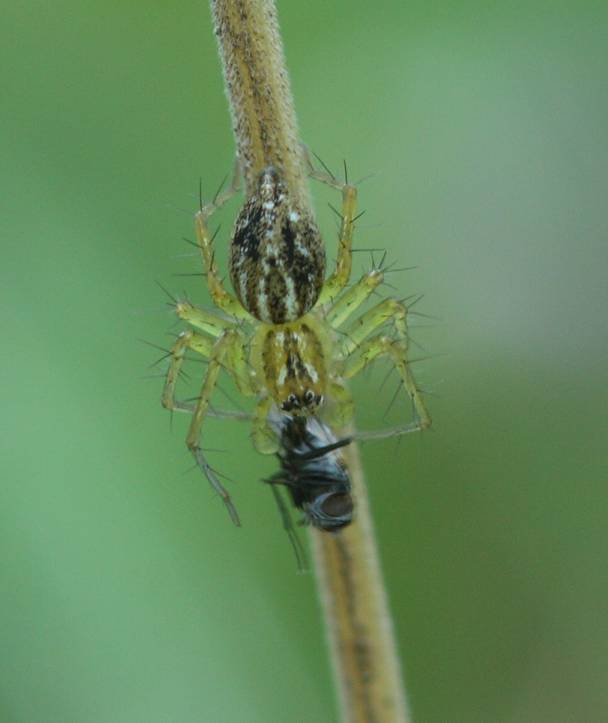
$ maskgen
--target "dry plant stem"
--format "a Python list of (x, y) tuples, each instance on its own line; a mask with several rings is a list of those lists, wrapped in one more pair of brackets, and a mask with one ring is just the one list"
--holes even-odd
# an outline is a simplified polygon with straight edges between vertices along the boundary
[[(355, 442), (347, 453), (357, 507), (357, 521), (338, 535), (313, 531), (314, 553), (321, 598), (345, 723), (408, 723), (408, 718), (400, 669), (378, 558), (361, 465)], [(279, 170), (300, 208), (311, 208), (306, 165), (298, 133), (296, 118), (283, 52), (274, 0), (210, 0), (234, 128), (239, 166), (245, 183), (245, 192), (248, 197), (255, 187), (259, 173), (269, 165)]]
[(296, 117), (283, 51), (274, 0), (211, 0), (212, 14), (221, 57), (237, 147), (238, 162), (244, 179), (246, 195), (250, 196), (255, 187), (259, 172), (269, 166), (275, 166), (290, 189), (290, 194), (302, 209), (311, 207), (306, 168), (299, 139)]
[(312, 530), (313, 555), (338, 691), (344, 722), (349, 723), (410, 723), (399, 659), (396, 649), (393, 628), (382, 576), (359, 451), (354, 443), (344, 451), (350, 471), (356, 508), (356, 521), (336, 535)]

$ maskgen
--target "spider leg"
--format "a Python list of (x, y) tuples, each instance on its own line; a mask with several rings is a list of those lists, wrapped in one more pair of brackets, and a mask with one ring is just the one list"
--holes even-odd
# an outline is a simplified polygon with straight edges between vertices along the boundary
[(208, 221), (212, 214), (228, 201), (238, 190), (240, 185), (240, 175), (237, 162), (232, 182), (229, 188), (221, 194), (217, 194), (214, 200), (210, 204), (202, 205), (195, 215), (195, 227), (197, 243), (201, 251), (206, 272), (209, 291), (215, 305), (226, 313), (238, 319), (246, 319), (250, 318), (248, 313), (236, 298), (226, 290), (216, 264), (214, 254), (214, 235), (210, 234), (208, 227)]
[(238, 371), (231, 367), (230, 362), (235, 356), (234, 352), (235, 348), (242, 348), (242, 339), (240, 334), (232, 329), (224, 333), (215, 343), (210, 355), (207, 370), (200, 394), (196, 403), (186, 440), (186, 444), (192, 453), (197, 463), (213, 487), (223, 500), (233, 521), (237, 525), (241, 524), (229, 494), (206, 462), (201, 447), (201, 431), (207, 412), (211, 396), (216, 384), (221, 369), (224, 365), (238, 378)]
[(333, 405), (328, 409), (327, 418), (331, 426), (340, 429), (346, 428), (352, 421), (354, 417), (354, 402), (350, 391), (344, 384), (339, 381), (334, 379), (329, 383), (328, 393)]
[(162, 393), (161, 402), (164, 407), (172, 411), (182, 411), (192, 413), (195, 408), (192, 404), (177, 400), (175, 396), (175, 390), (186, 352), (190, 349), (199, 353), (206, 358), (211, 357), (214, 341), (191, 330), (181, 332), (171, 349), (171, 361), (166, 375), (164, 388)]
[(216, 338), (220, 336), (227, 329), (234, 328), (235, 324), (233, 320), (224, 318), (210, 311), (196, 307), (188, 301), (176, 301), (174, 309), (177, 316), (192, 326)]
[(262, 454), (273, 454), (277, 452), (279, 448), (279, 440), (268, 421), (268, 416), (273, 404), (273, 399), (269, 396), (264, 396), (259, 400), (255, 410), (251, 435), (255, 449)]
[(343, 184), (342, 189), (342, 207), (340, 215), (341, 221), (338, 244), (338, 251), (335, 271), (326, 280), (321, 290), (317, 304), (322, 305), (332, 302), (345, 287), (350, 277), (352, 266), (352, 244), (354, 225), (357, 203), (357, 190), (353, 185)]
[(308, 149), (304, 148), (304, 158), (308, 165), (310, 178), (311, 177), (342, 192), (342, 208), (339, 214), (341, 220), (336, 267), (334, 273), (326, 279), (317, 302), (318, 306), (332, 302), (347, 284), (350, 277), (352, 265), (352, 242), (357, 203), (357, 190), (355, 186), (347, 182), (341, 183), (332, 174), (316, 170), (311, 161)]
[[(181, 333), (171, 349), (172, 358), (167, 374), (162, 397), (162, 405), (169, 409), (190, 412), (192, 416), (186, 442), (196, 461), (211, 485), (220, 496), (227, 508), (231, 518), (236, 525), (240, 525), (238, 515), (228, 493), (213, 470), (207, 462), (202, 450), (200, 442), (201, 430), (208, 411), (210, 399), (217, 382), (221, 368), (225, 368), (234, 378), (242, 392), (252, 394), (254, 387), (243, 357), (243, 336), (233, 329), (228, 329), (215, 341), (191, 330)], [(175, 388), (187, 349), (195, 351), (209, 359), (207, 370), (200, 394), (195, 404), (181, 402), (175, 399)]]
[(399, 340), (406, 342), (407, 338), (407, 308), (402, 302), (391, 298), (381, 301), (352, 322), (345, 330), (341, 353), (342, 358), (346, 358), (358, 349), (363, 341), (387, 323), (391, 322), (396, 330)]
[[(240, 190), (241, 180), (241, 173), (238, 158), (235, 158), (231, 182), (229, 186), (226, 190), (222, 190), (224, 183), (223, 181), (210, 204), (203, 205), (202, 200), (202, 193), (200, 200), (200, 208), (205, 211), (208, 218), (214, 212), (222, 207)], [(225, 176), (224, 181), (227, 180)]]
[[(342, 347), (342, 360), (339, 366), (339, 375), (346, 379), (352, 378), (370, 364), (374, 359), (384, 354), (390, 356), (401, 377), (404, 386), (413, 403), (420, 427), (424, 429), (431, 425), (431, 419), (420, 391), (417, 386), (408, 361), (407, 330), (407, 308), (402, 302), (392, 299), (386, 299), (365, 313), (348, 328)], [(383, 334), (367, 338), (387, 322), (391, 320), (397, 333), (397, 340), (392, 339)]]
[(373, 269), (362, 277), (359, 281), (339, 296), (335, 303), (329, 307), (325, 317), (328, 323), (334, 328), (340, 327), (369, 297), (374, 291), (384, 280), (384, 273), (379, 269)]

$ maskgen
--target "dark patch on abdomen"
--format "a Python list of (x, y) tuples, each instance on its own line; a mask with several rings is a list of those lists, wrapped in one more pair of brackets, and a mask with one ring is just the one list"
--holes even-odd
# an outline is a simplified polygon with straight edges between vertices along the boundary
[(271, 268), (265, 277), (265, 291), (267, 298), (267, 305), (270, 319), (261, 319), (266, 322), (270, 321), (274, 324), (281, 324), (287, 321), (287, 309), (285, 301), (288, 292), (284, 274), (277, 268)]

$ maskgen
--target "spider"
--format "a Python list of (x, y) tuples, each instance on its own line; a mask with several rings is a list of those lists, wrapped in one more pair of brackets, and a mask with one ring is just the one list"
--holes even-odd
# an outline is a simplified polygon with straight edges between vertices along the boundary
[[(217, 311), (204, 310), (186, 301), (175, 301), (174, 313), (189, 325), (173, 344), (162, 399), (163, 407), (192, 413), (186, 443), (194, 458), (224, 502), (235, 524), (241, 524), (230, 496), (204, 458), (201, 446), (201, 432), (206, 416), (211, 415), (210, 400), (222, 369), (232, 377), (242, 395), (258, 397), (252, 424), (253, 444), (263, 454), (275, 453), (281, 444), (268, 419), (273, 407), (293, 416), (311, 416), (322, 410), (327, 423), (341, 429), (354, 418), (353, 400), (345, 384), (381, 355), (389, 355), (413, 404), (418, 426), (423, 429), (431, 425), (430, 417), (408, 364), (407, 307), (403, 302), (388, 297), (352, 321), (353, 315), (384, 280), (384, 271), (376, 267), (348, 288), (352, 262), (352, 238), (356, 220), (357, 188), (346, 177), (343, 183), (332, 174), (319, 171), (308, 161), (310, 176), (342, 192), (337, 260), (334, 272), (325, 280), (325, 249), (311, 212), (296, 201), (278, 169), (269, 165), (260, 172), (236, 220), (230, 248), (230, 275), (235, 295), (226, 290), (214, 258), (214, 238), (208, 228), (209, 217), (237, 192), (240, 184), (238, 166), (230, 187), (208, 204), (201, 203), (195, 218), (196, 243), (202, 254), (210, 294)], [(185, 355), (190, 349), (208, 359), (207, 370), (195, 405), (177, 400), (175, 390)], [(395, 339), (381, 330), (388, 322), (394, 327)]]

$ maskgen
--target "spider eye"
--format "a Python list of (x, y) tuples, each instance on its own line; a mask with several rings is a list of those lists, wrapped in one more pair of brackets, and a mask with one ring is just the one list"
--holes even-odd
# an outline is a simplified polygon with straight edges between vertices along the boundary
[(315, 399), (315, 395), (313, 391), (312, 390), (308, 390), (305, 392), (304, 399), (306, 403), (307, 404), (311, 404)]
[(291, 411), (295, 407), (299, 406), (298, 402), (298, 398), (294, 394), (290, 394), (285, 401), (281, 404), (281, 408), (285, 411)]

